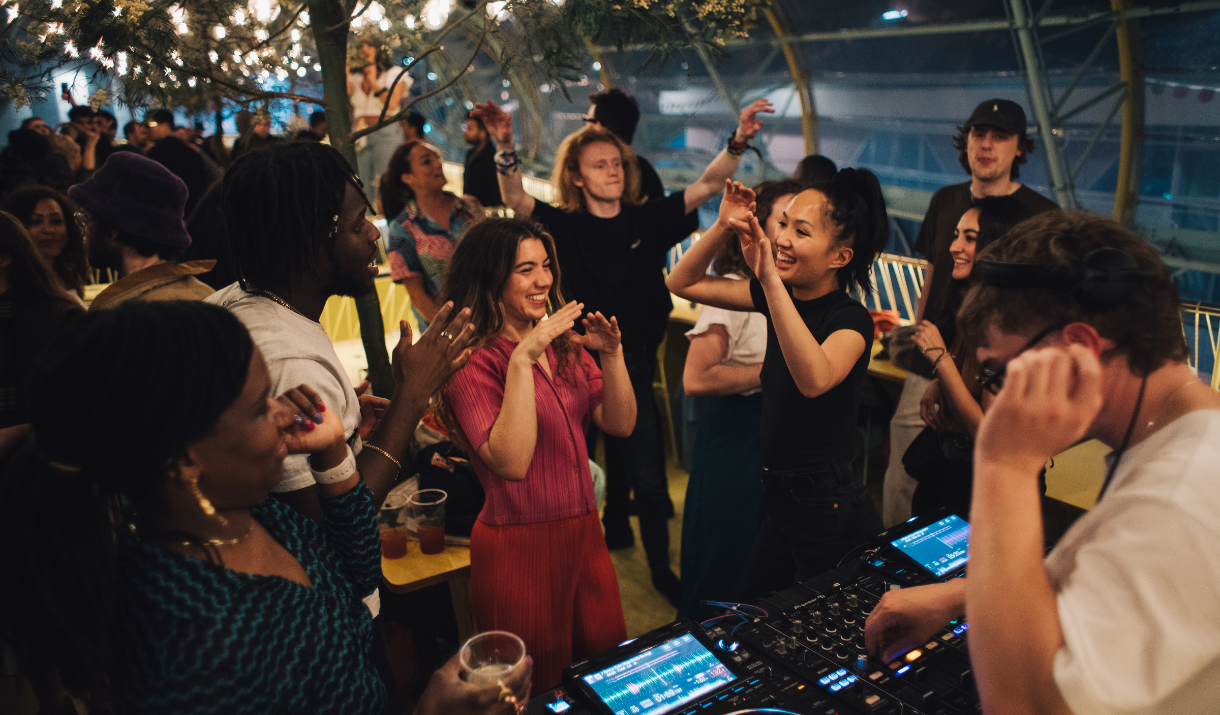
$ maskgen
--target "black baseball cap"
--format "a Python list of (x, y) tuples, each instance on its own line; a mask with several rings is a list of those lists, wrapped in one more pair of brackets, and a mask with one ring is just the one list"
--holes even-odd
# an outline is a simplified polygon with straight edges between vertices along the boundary
[(1012, 134), (1025, 136), (1027, 128), (1026, 116), (1021, 106), (1009, 100), (995, 98), (984, 101), (976, 107), (965, 125), (966, 129), (981, 125), (994, 126)]

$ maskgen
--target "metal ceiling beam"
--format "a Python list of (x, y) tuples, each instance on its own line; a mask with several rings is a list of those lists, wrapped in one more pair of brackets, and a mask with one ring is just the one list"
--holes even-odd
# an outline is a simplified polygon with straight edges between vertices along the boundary
[[(1138, 202), (1141, 175), (1144, 133), (1145, 107), (1144, 75), (1138, 22), (1133, 19), (1121, 21), (1116, 31), (1120, 78), (1128, 89), (1123, 105), (1118, 172), (1113, 213), (1114, 218), (1128, 226), (1134, 226), (1135, 212)], [(1111, 0), (1113, 9), (1124, 10), (1128, 0)]]
[[(801, 103), (801, 120), (806, 156), (820, 153), (817, 112), (812, 83), (801, 54), (795, 44), (785, 43), (780, 45), (785, 55), (797, 94)], [(763, 10), (777, 37), (791, 36), (791, 32), (772, 8), (768, 7)]]
[[(1016, 29), (1013, 23), (1006, 20), (986, 20), (969, 22), (887, 28), (866, 28), (810, 33), (776, 38), (760, 41), (775, 43), (798, 43), (890, 38), (908, 36), (970, 33), (990, 31), (1007, 31)], [(1220, 10), (1220, 0), (1199, 0), (1166, 7), (1138, 7), (1120, 11), (1084, 13), (1077, 15), (1058, 15), (1041, 18), (1037, 24), (1042, 28), (1060, 27), (1117, 20), (1126, 20)], [(747, 40), (726, 43), (727, 45), (752, 43)]]
[(1044, 148), (1053, 191), (1057, 203), (1064, 209), (1076, 208), (1073, 180), (1067, 166), (1060, 142), (1055, 132), (1055, 125), (1050, 92), (1035, 30), (1026, 0), (1006, 0), (1012, 16), (1012, 25), (1019, 44), (1019, 56), (1025, 75), (1032, 110)]
[[(726, 42), (725, 48), (762, 44), (792, 44), (890, 38), (911, 36), (939, 35), (1016, 30), (1011, 21), (998, 19), (952, 23), (900, 26), (889, 28), (865, 28), (809, 33), (770, 38), (733, 40)], [(1042, 28), (1063, 27), (1126, 20), (1220, 10), (1220, 0), (1199, 0), (1165, 7), (1138, 7), (1116, 12), (1096, 12), (1073, 15), (1058, 15), (1041, 18), (1036, 25)], [(651, 50), (650, 46), (640, 44), (623, 47), (624, 51)], [(618, 50), (612, 46), (601, 46), (599, 50), (606, 51)]]

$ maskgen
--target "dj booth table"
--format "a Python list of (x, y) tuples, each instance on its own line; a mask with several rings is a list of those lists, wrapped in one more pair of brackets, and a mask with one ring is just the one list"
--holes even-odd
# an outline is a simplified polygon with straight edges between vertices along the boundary
[(531, 715), (742, 715), (753, 712), (822, 715), (973, 715), (981, 712), (967, 649), (965, 621), (951, 621), (928, 642), (888, 664), (873, 661), (864, 650), (864, 621), (887, 590), (953, 579), (965, 575), (965, 545), (970, 525), (944, 509), (883, 532), (857, 561), (750, 604), (726, 611), (729, 616), (704, 626), (683, 619), (568, 667), (561, 687), (537, 694), (525, 711)]

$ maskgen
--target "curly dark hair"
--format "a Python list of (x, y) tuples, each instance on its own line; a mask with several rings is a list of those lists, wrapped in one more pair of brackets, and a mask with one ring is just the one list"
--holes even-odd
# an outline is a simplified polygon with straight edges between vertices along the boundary
[[(1019, 153), (1014, 159), (1010, 172), (1010, 180), (1019, 179), (1019, 166), (1027, 163), (1029, 154), (1035, 151), (1034, 141), (1025, 133), (1018, 138), (1018, 147)], [(959, 152), (959, 162), (968, 175), (972, 175), (972, 171), (969, 165), (967, 150), (967, 142), (970, 129), (960, 126), (953, 138), (954, 146)]]
[(976, 261), (994, 261), (1004, 263), (1058, 265), (1076, 265), (1089, 251), (1105, 247), (1118, 248), (1133, 258), (1141, 269), (1153, 271), (1156, 277), (1133, 288), (1133, 296), (1125, 305), (1103, 312), (1093, 312), (1060, 290), (1006, 288), (981, 283), (970, 288), (958, 316), (959, 329), (970, 340), (979, 344), (988, 326), (994, 324), (1007, 333), (1036, 330), (1049, 325), (1083, 322), (1092, 325), (1101, 336), (1115, 343), (1112, 353), (1126, 355), (1134, 373), (1146, 374), (1171, 361), (1184, 361), (1188, 354), (1181, 321), (1177, 288), (1155, 249), (1115, 220), (1083, 211), (1049, 211), (1024, 221), (976, 256)]
[(86, 249), (81, 230), (74, 218), (78, 207), (69, 197), (49, 187), (43, 186), (29, 186), (15, 191), (5, 199), (2, 208), (15, 216), (24, 226), (29, 227), (37, 204), (49, 198), (58, 204), (64, 217), (68, 243), (52, 263), (52, 270), (67, 289), (83, 298), (85, 285), (90, 282), (91, 278)]

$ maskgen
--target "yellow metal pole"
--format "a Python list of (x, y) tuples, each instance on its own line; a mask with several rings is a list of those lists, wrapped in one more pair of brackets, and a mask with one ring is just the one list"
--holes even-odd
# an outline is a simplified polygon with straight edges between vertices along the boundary
[[(1116, 29), (1116, 43), (1119, 61), (1120, 77), (1127, 87), (1127, 96), (1123, 105), (1118, 170), (1113, 213), (1114, 218), (1129, 226), (1133, 226), (1135, 210), (1138, 198), (1144, 127), (1144, 91), (1143, 70), (1140, 59), (1138, 21), (1122, 19)], [(1112, 9), (1116, 12), (1122, 12), (1128, 9), (1128, 0), (1111, 0)]]
[[(819, 140), (817, 128), (817, 112), (809, 76), (795, 43), (783, 43), (782, 48), (790, 70), (796, 91), (800, 99), (802, 110), (801, 119), (806, 155), (819, 154)], [(767, 7), (763, 11), (777, 37), (786, 37), (792, 34), (772, 9)]]

